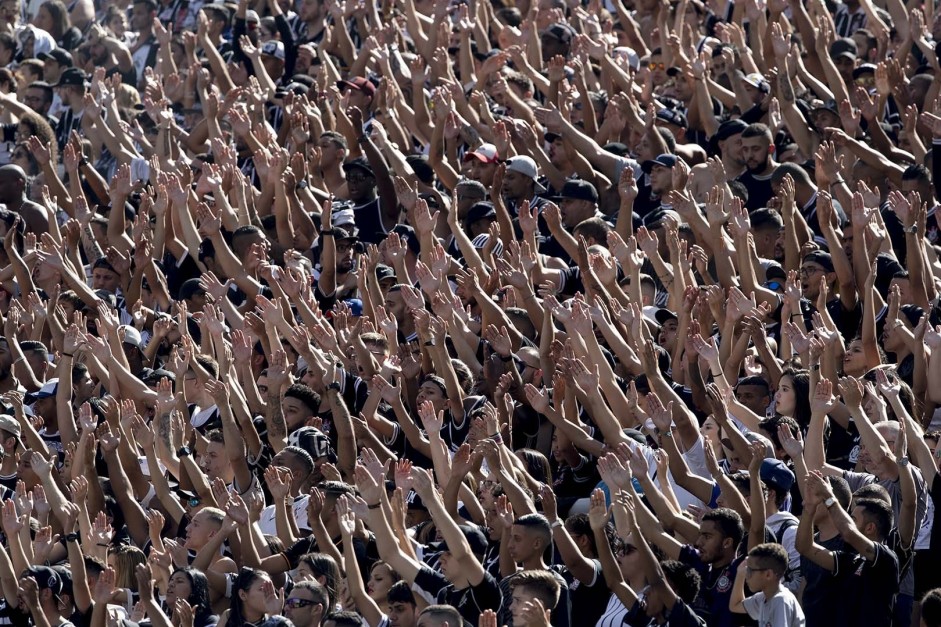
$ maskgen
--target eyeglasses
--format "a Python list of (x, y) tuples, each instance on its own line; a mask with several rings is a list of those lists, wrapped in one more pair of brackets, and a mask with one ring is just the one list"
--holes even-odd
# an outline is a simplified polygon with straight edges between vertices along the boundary
[(314, 601), (297, 598), (288, 598), (284, 604), (286, 608), (296, 609), (304, 607), (314, 606), (320, 604)]
[(746, 575), (750, 575), (759, 572), (765, 571), (772, 570), (771, 568), (754, 568), (747, 565), (746, 566)]
[(824, 272), (824, 269), (812, 266), (800, 267), (799, 274), (802, 278), (807, 278), (816, 274)]

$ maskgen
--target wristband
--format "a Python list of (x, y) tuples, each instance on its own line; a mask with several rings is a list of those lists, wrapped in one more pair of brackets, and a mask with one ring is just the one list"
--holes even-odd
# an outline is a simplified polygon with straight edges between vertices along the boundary
[(177, 457), (182, 458), (190, 455), (191, 453), (191, 449), (187, 446), (183, 446), (178, 449), (177, 453)]
[(341, 390), (341, 385), (337, 382), (331, 382), (327, 387), (328, 390), (334, 390), (338, 392)]
[(673, 434), (672, 429), (668, 429), (660, 433), (661, 437), (663, 437), (672, 438)]
[(335, 233), (333, 229), (329, 229), (331, 230), (325, 230), (321, 231), (320, 235), (323, 236), (334, 236)]
[(820, 365), (819, 363), (811, 365), (811, 370), (814, 371), (819, 371), (820, 369)]
[(72, 358), (74, 357), (74, 354), (70, 354), (66, 353), (62, 352), (64, 353), (61, 353), (62, 356)]
[(903, 457), (899, 459), (897, 463), (899, 467), (903, 468), (909, 466), (910, 462), (909, 458), (907, 456), (903, 456)]
[(494, 442), (498, 444), (502, 444), (503, 442), (502, 434), (498, 433), (494, 435), (489, 438)]
[(110, 544), (97, 543), (98, 548), (99, 547), (110, 548)]
[(505, 363), (509, 362), (513, 359), (513, 355), (511, 354), (505, 357), (501, 355), (499, 357), (501, 361)]
[(424, 342), (424, 346), (429, 347), (433, 347), (436, 345), (434, 341), (435, 340), (429, 340)]
[(71, 533), (70, 533), (65, 536), (65, 541), (68, 542), (77, 542), (79, 539), (79, 534), (75, 532)]
[(358, 140), (357, 140), (359, 144), (362, 144), (367, 142), (369, 138), (366, 134), (364, 134), (359, 136)]
[(550, 523), (550, 529), (553, 529), (558, 528), (563, 526), (563, 522), (561, 520), (557, 519)]
[(381, 501), (374, 504), (368, 504), (368, 509), (373, 510), (381, 508)]

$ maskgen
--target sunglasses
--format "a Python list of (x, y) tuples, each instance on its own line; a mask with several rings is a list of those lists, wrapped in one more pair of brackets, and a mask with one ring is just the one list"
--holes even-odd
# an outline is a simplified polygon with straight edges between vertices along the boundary
[(302, 599), (296, 598), (289, 598), (284, 602), (285, 607), (295, 609), (317, 605), (319, 603), (309, 600)]
[(776, 281), (771, 281), (766, 283), (766, 287), (772, 291), (776, 291), (785, 287), (780, 283)]
[(656, 63), (648, 62), (647, 67), (651, 70), (660, 70), (662, 71), (666, 69), (666, 66), (664, 62)]

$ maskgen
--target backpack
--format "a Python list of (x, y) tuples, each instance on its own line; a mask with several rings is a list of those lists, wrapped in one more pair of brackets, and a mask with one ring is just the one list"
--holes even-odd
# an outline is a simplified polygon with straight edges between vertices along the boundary
[[(798, 527), (799, 520), (792, 518), (786, 518), (773, 532), (774, 542), (783, 546), (783, 538), (787, 530)], [(789, 564), (783, 579), (785, 584), (793, 582), (799, 577), (800, 568), (791, 568)]]

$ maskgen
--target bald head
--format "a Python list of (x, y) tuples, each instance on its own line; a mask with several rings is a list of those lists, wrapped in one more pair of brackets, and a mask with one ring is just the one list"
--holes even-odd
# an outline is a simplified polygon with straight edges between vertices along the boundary
[(15, 180), (25, 183), (28, 177), (24, 170), (20, 166), (13, 164), (8, 164), (6, 165), (0, 166), (0, 180), (7, 181), (11, 181)]

